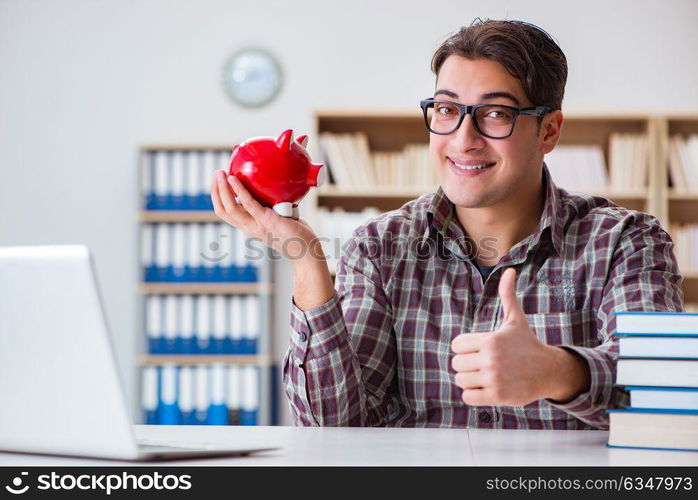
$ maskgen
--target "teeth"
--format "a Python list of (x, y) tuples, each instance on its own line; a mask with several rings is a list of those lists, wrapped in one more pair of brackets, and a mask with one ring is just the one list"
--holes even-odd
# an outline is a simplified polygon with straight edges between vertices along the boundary
[(451, 160), (452, 163), (458, 168), (462, 170), (476, 170), (485, 168), (491, 165), (489, 164), (485, 164), (468, 166), (459, 164)]

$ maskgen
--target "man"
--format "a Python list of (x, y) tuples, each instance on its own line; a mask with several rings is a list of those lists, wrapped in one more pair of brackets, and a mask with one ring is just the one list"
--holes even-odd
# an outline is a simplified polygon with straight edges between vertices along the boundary
[(439, 173), (441, 187), (434, 194), (423, 196), (358, 228), (344, 248), (334, 287), (318, 241), (307, 223), (282, 218), (255, 201), (236, 178), (220, 173), (211, 190), (218, 216), (293, 258), (294, 282), (291, 344), (284, 363), (284, 381), (294, 419), (301, 425), (363, 426), (428, 426), (580, 429), (607, 428), (607, 408), (624, 404), (624, 393), (614, 388), (617, 352), (612, 312), (629, 310), (682, 311), (681, 282), (669, 237), (653, 216), (621, 208), (602, 198), (568, 193), (554, 185), (542, 159), (557, 145), (563, 121), (561, 106), (567, 74), (566, 57), (548, 34), (527, 22), (478, 20), (445, 41), (435, 54), (431, 66), (437, 78), (435, 96), (420, 103), (430, 134), (430, 160)]

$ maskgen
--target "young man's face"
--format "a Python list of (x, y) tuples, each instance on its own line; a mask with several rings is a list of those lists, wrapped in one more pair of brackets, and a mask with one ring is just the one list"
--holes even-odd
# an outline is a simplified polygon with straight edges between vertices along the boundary
[[(518, 115), (512, 135), (504, 139), (490, 139), (479, 134), (474, 128), (470, 113), (464, 119), (459, 129), (448, 135), (430, 134), (430, 156), (432, 164), (437, 170), (445, 194), (455, 205), (466, 208), (490, 207), (503, 203), (515, 203), (517, 199), (529, 199), (532, 192), (540, 183), (541, 168), (545, 147), (543, 143), (544, 129), (538, 134), (537, 117)], [(472, 60), (456, 55), (450, 55), (444, 62), (438, 74), (434, 98), (468, 105), (483, 104), (503, 104), (520, 108), (538, 105), (529, 101), (519, 81), (507, 72), (503, 66), (496, 62), (484, 59)], [(459, 169), (455, 164), (467, 165), (495, 163), (491, 167), (476, 171)], [(496, 92), (511, 95), (487, 98), (483, 96)]]

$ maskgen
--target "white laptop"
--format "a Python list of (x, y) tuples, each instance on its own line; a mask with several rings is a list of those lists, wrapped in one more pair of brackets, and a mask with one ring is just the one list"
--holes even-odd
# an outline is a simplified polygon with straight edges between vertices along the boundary
[(240, 447), (218, 446), (214, 443), (171, 446), (156, 443), (140, 444), (135, 439), (122, 389), (90, 251), (82, 245), (60, 246), (0, 247), (0, 450), (6, 451), (130, 460), (146, 460), (237, 455), (278, 448), (271, 443), (257, 443), (255, 439), (245, 441)]

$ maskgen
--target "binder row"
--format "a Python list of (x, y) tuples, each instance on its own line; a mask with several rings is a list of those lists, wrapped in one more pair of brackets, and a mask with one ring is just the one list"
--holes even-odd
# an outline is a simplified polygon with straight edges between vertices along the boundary
[(141, 183), (146, 209), (151, 210), (212, 210), (213, 206), (210, 197), (210, 188), (215, 170), (223, 169), (227, 171), (230, 163), (231, 150), (214, 151), (206, 150), (179, 150), (177, 151), (150, 151), (143, 153), (143, 159), (142, 178)]
[(261, 321), (260, 298), (255, 295), (148, 295), (146, 302), (146, 329), (148, 340), (148, 350), (150, 354), (257, 354), (259, 350), (259, 341), (261, 333)]
[(259, 241), (247, 238), (243, 233), (229, 224), (219, 223), (158, 223), (154, 224), (142, 224), (141, 257), (144, 270), (145, 282), (259, 282), (260, 267), (265, 255), (264, 248)]
[(260, 396), (259, 368), (255, 366), (228, 366), (217, 364), (213, 365), (181, 366), (169, 365), (144, 367), (142, 377), (142, 404), (145, 424), (179, 425), (257, 425)]

